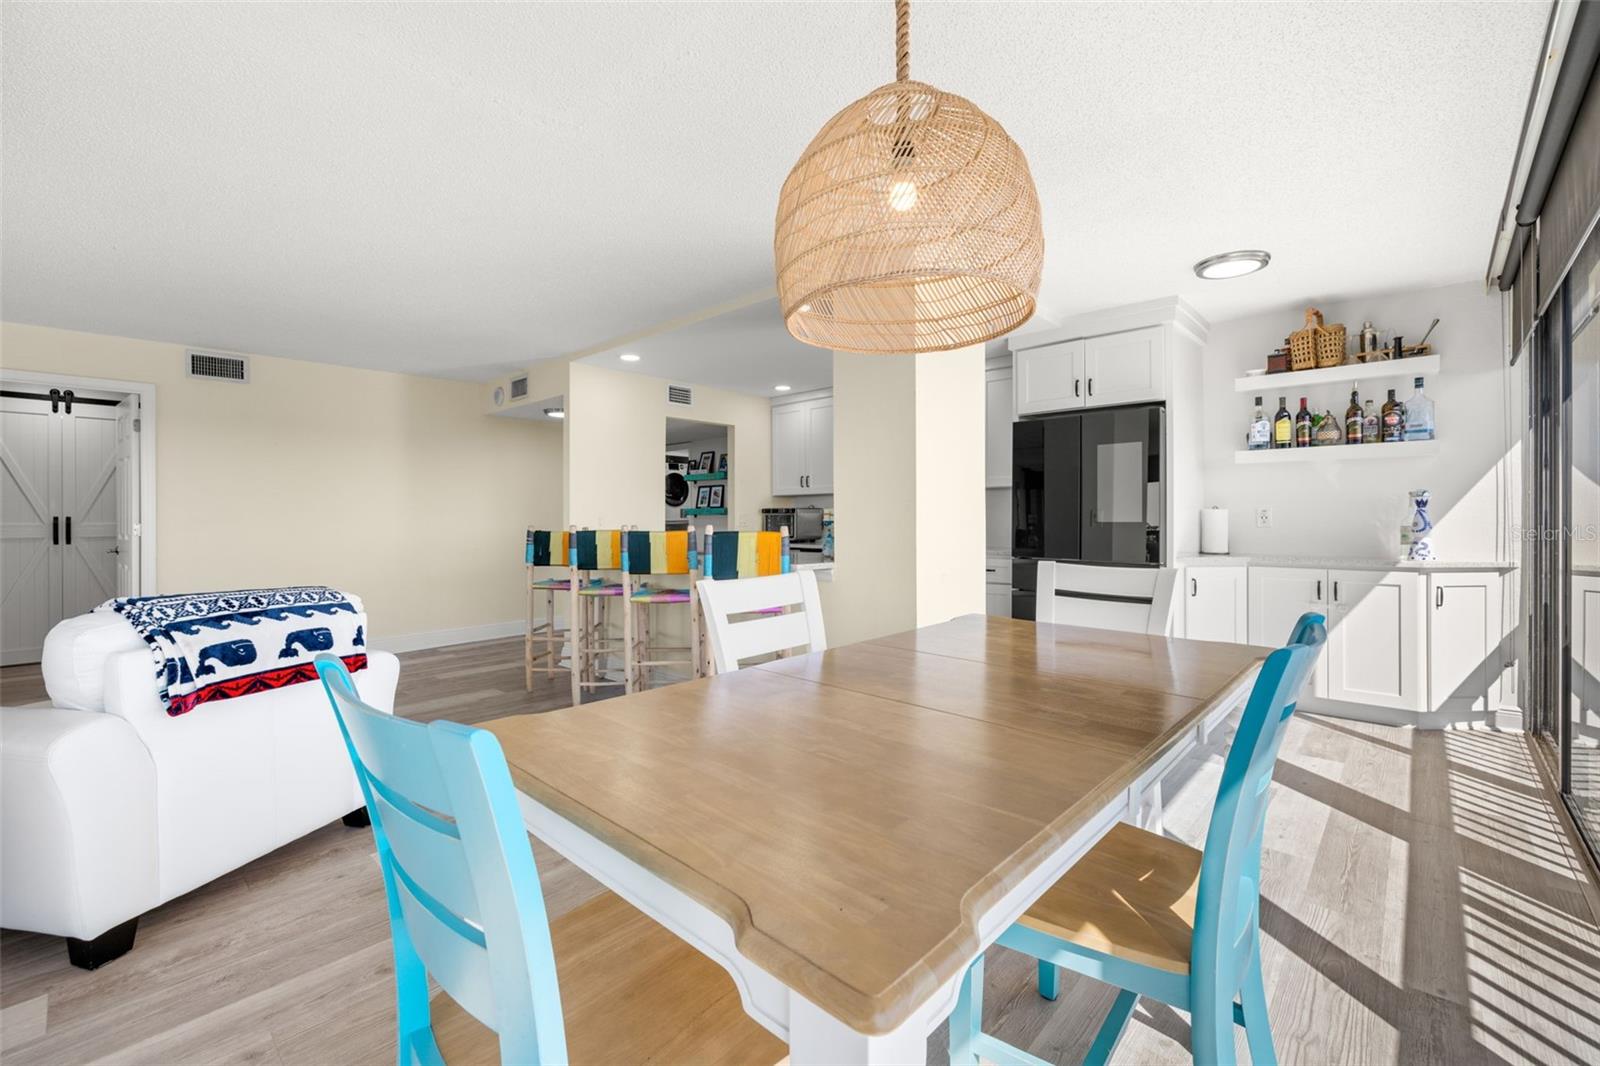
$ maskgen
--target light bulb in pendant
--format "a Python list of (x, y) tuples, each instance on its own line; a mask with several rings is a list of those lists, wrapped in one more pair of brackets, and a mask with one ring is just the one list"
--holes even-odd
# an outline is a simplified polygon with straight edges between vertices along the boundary
[(904, 212), (914, 208), (918, 200), (918, 192), (914, 182), (907, 180), (901, 180), (893, 183), (889, 191), (889, 205), (898, 212)]

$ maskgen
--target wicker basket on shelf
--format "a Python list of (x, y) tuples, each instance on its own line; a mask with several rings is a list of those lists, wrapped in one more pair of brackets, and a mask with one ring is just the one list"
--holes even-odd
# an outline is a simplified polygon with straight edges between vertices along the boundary
[(1290, 335), (1290, 370), (1297, 371), (1340, 366), (1344, 360), (1347, 333), (1344, 325), (1325, 326), (1320, 309), (1308, 308), (1305, 313), (1306, 323), (1304, 328)]

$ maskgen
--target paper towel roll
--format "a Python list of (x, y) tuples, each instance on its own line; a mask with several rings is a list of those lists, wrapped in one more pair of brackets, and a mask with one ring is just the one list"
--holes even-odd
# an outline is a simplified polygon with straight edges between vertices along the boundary
[(1227, 554), (1229, 550), (1229, 512), (1225, 509), (1213, 507), (1200, 511), (1200, 550), (1202, 554)]

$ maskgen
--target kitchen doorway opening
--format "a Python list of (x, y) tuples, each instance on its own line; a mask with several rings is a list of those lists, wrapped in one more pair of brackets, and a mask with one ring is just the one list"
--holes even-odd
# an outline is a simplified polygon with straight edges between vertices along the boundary
[(154, 385), (9, 370), (0, 373), (0, 580), (0, 666), (39, 662), (45, 635), (60, 620), (87, 612), (110, 598), (151, 593), (155, 590), (154, 506)]
[(665, 530), (683, 530), (692, 527), (702, 531), (708, 526), (719, 531), (733, 528), (728, 517), (733, 511), (731, 472), (735, 461), (730, 453), (733, 445), (732, 429), (728, 425), (668, 417), (666, 428), (666, 462)]

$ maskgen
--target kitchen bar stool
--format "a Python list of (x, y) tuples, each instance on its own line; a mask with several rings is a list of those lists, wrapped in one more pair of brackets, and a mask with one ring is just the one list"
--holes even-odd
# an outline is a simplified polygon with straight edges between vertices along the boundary
[[(565, 531), (536, 530), (529, 527), (526, 536), (525, 561), (527, 576), (527, 627), (525, 643), (525, 687), (532, 691), (534, 674), (540, 661), (547, 676), (554, 675), (570, 630), (558, 626), (555, 603), (556, 592), (570, 592), (569, 534)], [(542, 568), (560, 568), (562, 576), (538, 577)], [(537, 613), (542, 602), (544, 612), (542, 621)]]
[[(570, 599), (571, 669), (573, 706), (581, 705), (584, 690), (620, 684), (604, 678), (604, 660), (624, 652), (624, 641), (609, 636), (609, 602), (622, 597), (624, 589), (620, 579), (623, 551), (621, 530), (574, 530), (570, 537)], [(618, 574), (619, 580), (607, 580), (605, 574)]]
[[(630, 693), (648, 688), (651, 668), (667, 666), (687, 666), (691, 677), (702, 677), (701, 629), (698, 604), (692, 592), (699, 565), (696, 532), (692, 529), (684, 531), (623, 531), (625, 603), (624, 610), (625, 690)], [(664, 605), (687, 605), (688, 645), (652, 645), (652, 609)], [(645, 579), (652, 576), (681, 576), (689, 581), (688, 587), (652, 585)], [(682, 658), (657, 658), (675, 652), (686, 655)]]
[[(1149, 997), (1190, 1013), (1191, 1053), (1196, 1064), (1232, 1064), (1235, 1060), (1233, 1024), (1243, 1025), (1253, 1066), (1276, 1063), (1261, 967), (1259, 936), (1260, 859), (1269, 788), (1283, 731), (1326, 639), (1325, 616), (1308, 612), (1297, 623), (1289, 644), (1268, 656), (1254, 684), (1225, 764), (1203, 851), (1125, 823), (1118, 823), (995, 942), (1038, 959), (1040, 995), (1053, 1001), (1058, 995), (1059, 967), (1067, 968), (1122, 989), (1085, 1058), (1088, 1063), (1107, 1062), (1140, 996)], [(985, 1060), (1042, 1066), (1044, 1061), (982, 1032), (983, 955), (979, 956), (965, 976), (950, 1023), (950, 1062), (966, 1065)]]

